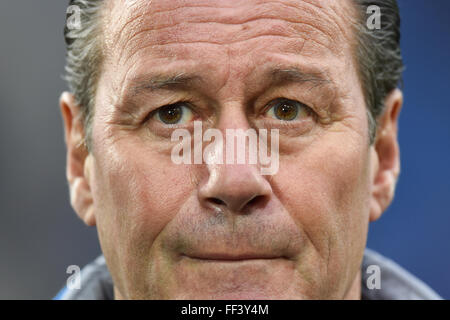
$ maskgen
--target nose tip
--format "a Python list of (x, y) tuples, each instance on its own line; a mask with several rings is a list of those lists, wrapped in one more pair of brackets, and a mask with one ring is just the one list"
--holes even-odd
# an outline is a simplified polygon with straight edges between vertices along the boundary
[(244, 165), (225, 165), (217, 165), (211, 172), (207, 183), (200, 188), (199, 193), (201, 202), (208, 206), (226, 208), (230, 211), (236, 213), (243, 213), (245, 209), (263, 203), (269, 196), (272, 191), (269, 183), (257, 170), (254, 166)]

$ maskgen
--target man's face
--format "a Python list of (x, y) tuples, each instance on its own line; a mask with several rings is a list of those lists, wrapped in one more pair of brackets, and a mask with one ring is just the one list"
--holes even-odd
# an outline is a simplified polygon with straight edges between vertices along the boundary
[[(256, 298), (307, 299), (349, 297), (350, 288), (357, 282), (369, 221), (371, 186), (374, 171), (373, 150), (369, 143), (366, 109), (353, 53), (354, 36), (349, 25), (354, 16), (350, 1), (317, 1), (208, 0), (174, 1), (154, 0), (150, 1), (114, 1), (107, 4), (104, 26), (105, 57), (96, 95), (92, 135), (92, 152), (88, 157), (87, 167), (95, 217), (102, 249), (115, 284), (117, 298), (201, 299)], [(194, 120), (202, 121), (204, 128), (229, 129), (279, 129), (279, 171), (272, 176), (261, 175), (257, 165), (245, 164), (236, 165), (176, 164), (171, 160), (171, 150), (178, 142), (171, 142), (171, 133), (177, 127), (192, 131)], [(174, 120), (172, 113), (158, 112), (158, 108), (181, 101), (183, 116), (172, 125), (163, 120)], [(188, 81), (156, 87), (151, 83), (182, 74)], [(280, 110), (272, 108), (280, 98), (288, 99), (288, 108)]]

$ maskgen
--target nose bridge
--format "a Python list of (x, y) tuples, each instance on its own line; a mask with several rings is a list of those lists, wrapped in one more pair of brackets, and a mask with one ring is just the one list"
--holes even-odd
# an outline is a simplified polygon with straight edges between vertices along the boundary
[[(219, 118), (215, 128), (220, 131), (223, 141), (221, 152), (223, 156), (223, 160), (224, 164), (228, 164), (229, 168), (218, 168), (214, 166), (211, 166), (207, 169), (211, 172), (213, 170), (232, 170), (238, 168), (231, 165), (236, 164), (256, 164), (255, 161), (250, 161), (250, 151), (253, 151), (252, 156), (257, 156), (258, 144), (258, 133), (255, 129), (251, 127), (246, 114), (245, 102), (238, 99), (233, 100), (229, 99), (221, 103), (221, 110)], [(245, 167), (242, 167), (238, 170), (244, 170)], [(250, 170), (250, 166), (246, 168)]]
[(221, 102), (219, 120), (218, 118), (217, 128), (225, 134), (227, 129), (242, 129), (247, 130), (250, 126), (247, 117), (246, 111), (245, 100), (244, 102), (241, 94), (237, 97), (233, 98), (226, 98)]

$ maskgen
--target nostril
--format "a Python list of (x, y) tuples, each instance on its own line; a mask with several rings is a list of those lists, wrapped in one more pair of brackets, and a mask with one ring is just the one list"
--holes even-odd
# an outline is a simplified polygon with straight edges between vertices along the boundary
[[(241, 201), (239, 202), (241, 206), (242, 207), (236, 208), (231, 208), (229, 209), (240, 211), (238, 210), (242, 210), (246, 211), (250, 208), (260, 208), (264, 207), (267, 201), (267, 197), (258, 195), (250, 199), (248, 202), (244, 203)], [(222, 206), (226, 207), (230, 206), (230, 203), (225, 202), (225, 201), (215, 197), (210, 197), (206, 199), (208, 200), (207, 201), (215, 206)]]
[(225, 205), (225, 202), (217, 198), (209, 198), (209, 202), (210, 201), (215, 204), (218, 205)]
[(264, 196), (256, 196), (250, 200), (246, 205), (247, 207), (251, 207), (255, 208), (262, 207), (264, 206), (267, 200), (268, 199)]

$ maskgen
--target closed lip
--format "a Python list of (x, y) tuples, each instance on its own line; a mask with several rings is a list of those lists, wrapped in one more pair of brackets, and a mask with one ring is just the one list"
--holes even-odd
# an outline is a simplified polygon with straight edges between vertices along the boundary
[(241, 254), (219, 253), (198, 253), (194, 254), (182, 254), (191, 259), (203, 260), (208, 261), (214, 261), (233, 262), (249, 260), (258, 260), (265, 259), (267, 260), (272, 259), (276, 259), (287, 258), (279, 255), (267, 254), (257, 254), (249, 253)]

